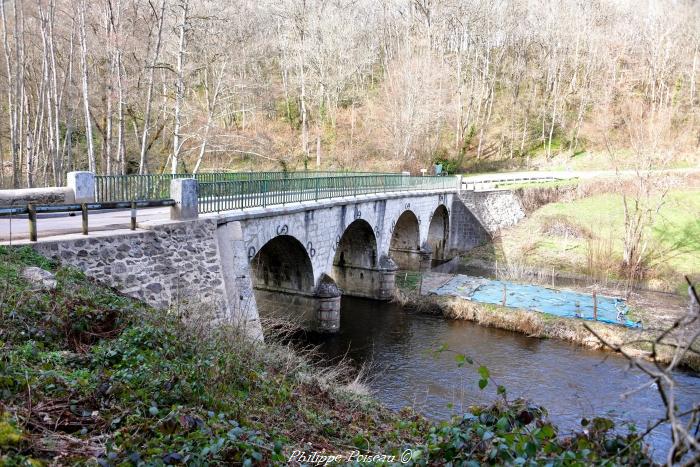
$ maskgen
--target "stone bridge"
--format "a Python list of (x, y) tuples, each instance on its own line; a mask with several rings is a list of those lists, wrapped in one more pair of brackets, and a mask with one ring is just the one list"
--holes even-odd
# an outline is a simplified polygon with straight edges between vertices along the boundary
[(213, 313), (212, 319), (234, 322), (256, 336), (261, 336), (260, 317), (282, 317), (322, 332), (336, 332), (339, 328), (341, 294), (386, 301), (393, 296), (396, 271), (427, 269), (432, 261), (450, 258), (488, 240), (496, 228), (516, 222), (522, 215), (509, 192), (462, 192), (456, 182), (453, 188), (427, 191), (379, 193), (199, 215), (195, 206), (187, 206), (187, 190), (177, 189), (178, 199), (177, 213), (189, 213), (182, 220), (158, 219), (139, 223), (137, 231), (122, 229), (98, 232), (85, 236), (72, 234), (43, 239), (32, 245), (42, 253), (83, 270), (87, 275), (158, 307), (178, 307), (194, 318), (205, 312)]
[[(475, 218), (465, 222), (450, 222), (457, 196), (451, 192), (370, 195), (351, 200), (343, 199), (328, 201), (319, 205), (301, 205), (270, 212), (223, 215), (217, 218), (220, 244), (233, 238), (240, 241), (240, 254), (249, 261), (258, 310), (264, 315), (294, 316), (309, 326), (324, 331), (337, 331), (339, 321), (340, 294), (383, 300), (389, 300), (394, 294), (394, 276), (397, 268), (415, 270), (429, 267), (432, 260), (446, 259), (488, 239)], [(462, 209), (460, 215), (469, 214)]]

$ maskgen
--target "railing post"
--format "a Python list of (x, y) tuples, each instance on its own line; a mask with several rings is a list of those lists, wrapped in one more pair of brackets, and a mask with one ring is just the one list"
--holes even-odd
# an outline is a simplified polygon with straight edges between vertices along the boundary
[(198, 216), (198, 183), (196, 179), (190, 178), (172, 178), (170, 185), (170, 197), (175, 201), (175, 205), (171, 207), (171, 220), (185, 220), (196, 219)]
[(136, 230), (136, 215), (137, 217), (136, 202), (132, 200), (131, 205), (131, 213), (130, 226), (130, 230)]
[(37, 241), (37, 217), (35, 208), (34, 204), (30, 203), (27, 206), (28, 213), (29, 229), (30, 241), (35, 242)]
[(318, 201), (319, 189), (319, 179), (317, 176), (315, 179), (315, 201)]
[(463, 177), (462, 175), (458, 175), (456, 176), (457, 186), (457, 192), (458, 194), (461, 193), (462, 187)]
[(88, 235), (88, 213), (87, 204), (82, 202), (81, 206), (82, 228), (82, 234), (84, 235)]
[(74, 192), (74, 203), (91, 203), (96, 201), (95, 173), (85, 171), (76, 171), (67, 173), (67, 186)]

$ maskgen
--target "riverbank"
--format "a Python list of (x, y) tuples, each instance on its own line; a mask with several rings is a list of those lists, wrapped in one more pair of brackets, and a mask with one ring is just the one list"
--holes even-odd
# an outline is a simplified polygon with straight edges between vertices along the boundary
[[(637, 434), (614, 432), (612, 422), (594, 418), (588, 431), (560, 437), (543, 409), (521, 400), (507, 400), (504, 393), (493, 405), (474, 407), (449, 422), (434, 423), (409, 410), (393, 413), (369, 397), (347, 367), (314, 365), (307, 350), (294, 349), (268, 333), (266, 345), (249, 342), (224, 322), (211, 327), (205, 310), (188, 310), (199, 314), (194, 321), (172, 311), (156, 310), (99, 285), (74, 270), (60, 267), (27, 248), (0, 248), (0, 465), (19, 466), (60, 465), (297, 465), (339, 454), (338, 463), (407, 460), (409, 465), (443, 465), (449, 462), (514, 463), (518, 458), (540, 464), (573, 461), (583, 464), (649, 464), (649, 460)], [(485, 368), (477, 369), (481, 379), (493, 385)]]
[[(463, 257), (464, 264), (495, 266), (510, 273), (531, 270), (550, 271), (565, 275), (586, 276), (603, 285), (628, 280), (622, 265), (625, 233), (625, 194), (630, 204), (639, 194), (633, 179), (570, 180), (537, 186), (511, 185), (526, 213), (526, 218), (516, 225), (501, 230), (489, 244), (474, 248)], [(700, 276), (700, 178), (696, 173), (668, 175), (663, 187), (657, 187), (642, 200), (644, 209), (659, 210), (641, 228), (644, 234), (639, 246), (643, 252), (640, 265), (633, 285), (660, 291), (685, 294), (685, 275)]]
[[(678, 298), (670, 295), (661, 295), (651, 292), (634, 292), (629, 303), (631, 310), (628, 317), (643, 324), (641, 328), (633, 328), (578, 319), (564, 318), (533, 311), (475, 302), (457, 297), (427, 295), (431, 285), (445, 281), (450, 275), (442, 274), (436, 279), (434, 274), (431, 280), (425, 280), (426, 287), (421, 295), (411, 284), (398, 290), (395, 300), (410, 309), (451, 319), (472, 321), (480, 325), (521, 333), (533, 338), (553, 338), (577, 344), (589, 348), (609, 351), (610, 347), (606, 345), (588, 329), (586, 325), (610, 345), (623, 348), (627, 353), (644, 358), (651, 356), (651, 345), (646, 342), (654, 339), (673, 324), (685, 311)], [(700, 373), (700, 343), (696, 342), (693, 348), (697, 353), (688, 352), (680, 359), (680, 366)], [(664, 363), (670, 362), (674, 355), (673, 348), (663, 344), (657, 347), (657, 360)], [(617, 295), (614, 290), (598, 289), (601, 295)], [(671, 333), (663, 342), (674, 343), (675, 333)], [(586, 288), (567, 287), (567, 289), (587, 293)]]

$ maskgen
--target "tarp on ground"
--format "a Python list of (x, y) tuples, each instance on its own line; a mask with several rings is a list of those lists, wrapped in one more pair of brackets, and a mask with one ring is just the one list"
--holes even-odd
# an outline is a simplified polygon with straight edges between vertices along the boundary
[[(545, 313), (562, 317), (594, 320), (593, 295), (565, 290), (561, 290), (535, 285), (521, 284), (510, 282), (463, 275), (457, 275), (448, 282), (432, 290), (431, 293), (460, 297), (477, 302), (503, 305), (505, 292), (505, 306)], [(597, 321), (631, 327), (638, 327), (641, 325), (626, 318), (628, 307), (623, 299), (597, 295)]]

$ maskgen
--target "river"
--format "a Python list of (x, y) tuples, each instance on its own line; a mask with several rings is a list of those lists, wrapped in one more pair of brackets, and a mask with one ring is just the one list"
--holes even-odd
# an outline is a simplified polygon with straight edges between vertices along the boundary
[[(344, 297), (342, 303), (340, 332), (336, 335), (318, 337), (314, 340), (323, 356), (333, 362), (347, 356), (355, 366), (368, 366), (368, 385), (376, 398), (386, 406), (396, 410), (409, 406), (431, 419), (442, 420), (467, 409), (469, 405), (487, 403), (496, 399), (495, 388), (490, 385), (483, 391), (478, 388), (476, 367), (466, 366), (460, 369), (455, 363), (454, 354), (433, 352), (445, 343), (450, 349), (471, 356), (477, 364), (487, 365), (494, 380), (507, 388), (509, 398), (523, 397), (547, 408), (551, 419), (563, 434), (580, 428), (580, 418), (601, 415), (612, 417), (618, 426), (633, 421), (641, 430), (662, 414), (662, 405), (655, 389), (649, 386), (622, 399), (621, 395), (637, 388), (648, 380), (638, 371), (628, 369), (625, 359), (611, 353), (591, 350), (560, 341), (531, 338), (517, 333), (482, 327), (469, 322), (452, 320), (406, 311), (394, 304)], [(700, 400), (700, 377), (685, 373), (677, 373), (678, 401), (682, 408)], [(670, 444), (668, 429), (657, 429), (648, 439), (658, 461)]]

